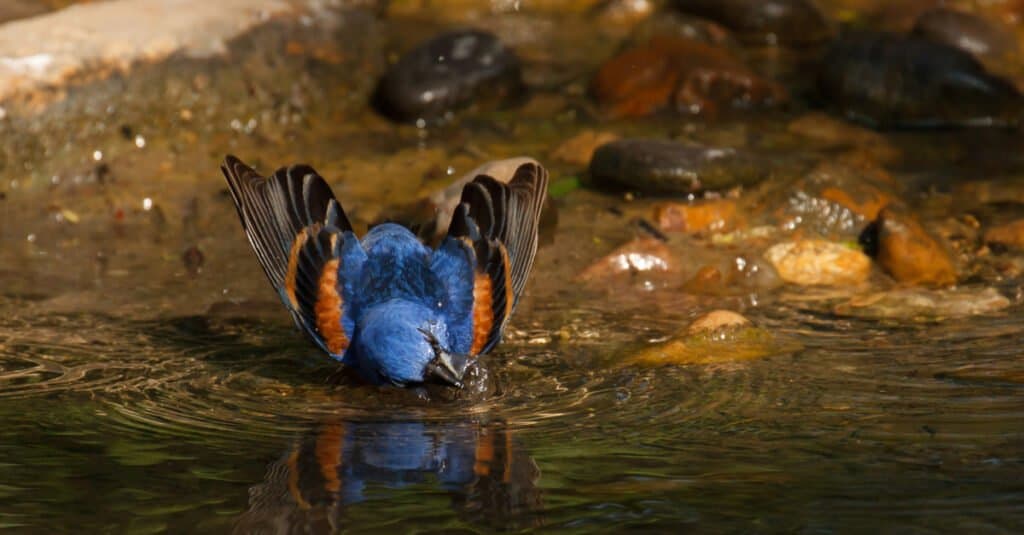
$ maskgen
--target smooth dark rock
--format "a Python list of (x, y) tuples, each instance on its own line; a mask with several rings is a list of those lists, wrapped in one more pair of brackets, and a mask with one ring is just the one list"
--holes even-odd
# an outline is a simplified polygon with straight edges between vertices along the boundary
[(401, 57), (384, 75), (379, 82), (373, 97), (373, 105), (384, 115), (400, 121), (443, 118), (447, 113), (475, 104), (503, 104), (520, 95), (524, 89), (519, 60), (513, 51), (502, 44), (494, 34), (476, 30), (464, 30), (444, 33), (418, 46)]
[(947, 44), (978, 56), (1004, 57), (1015, 53), (1017, 46), (1015, 39), (1009, 29), (990, 22), (975, 15), (945, 8), (935, 8), (922, 13), (917, 20), (912, 31), (915, 35), (937, 42)]
[(644, 139), (623, 139), (603, 145), (596, 150), (590, 164), (590, 176), (599, 185), (623, 187), (640, 192), (656, 194), (684, 194), (707, 190), (719, 190), (753, 183), (763, 178), (763, 172), (751, 157), (735, 149), (686, 144), (666, 140)]
[(832, 34), (832, 30), (826, 18), (811, 0), (676, 0), (673, 4), (679, 11), (696, 15), (715, 21), (736, 32), (739, 38), (746, 41), (756, 41), (772, 44), (809, 44), (823, 41)]
[(1017, 124), (1022, 110), (1022, 96), (1009, 81), (989, 73), (973, 56), (957, 48), (918, 37), (879, 33), (862, 33), (844, 37), (833, 44), (825, 55), (818, 79), (819, 90), (824, 98), (849, 118), (877, 127), (1007, 126)]

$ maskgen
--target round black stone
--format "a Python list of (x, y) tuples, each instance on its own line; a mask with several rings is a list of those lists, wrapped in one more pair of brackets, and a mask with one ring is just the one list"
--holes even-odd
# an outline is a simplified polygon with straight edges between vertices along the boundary
[(611, 142), (601, 146), (594, 152), (589, 168), (591, 177), (597, 185), (622, 187), (641, 192), (655, 194), (685, 194), (708, 190), (720, 190), (739, 185), (747, 185), (759, 180), (765, 175), (749, 156), (735, 149), (686, 144), (668, 140), (646, 139), (624, 139)]
[(401, 57), (381, 78), (374, 93), (373, 104), (378, 111), (391, 118), (400, 121), (429, 120), (442, 118), (448, 113), (475, 104), (505, 104), (522, 94), (524, 89), (519, 61), (516, 54), (491, 33), (477, 30), (463, 30), (444, 33), (418, 46)]
[(990, 73), (971, 55), (957, 48), (918, 37), (879, 33), (857, 33), (834, 42), (826, 54), (818, 78), (819, 91), (828, 102), (850, 118), (878, 127), (927, 127), (1013, 125), (1017, 123), (1022, 109), (1021, 95), (1010, 82)]

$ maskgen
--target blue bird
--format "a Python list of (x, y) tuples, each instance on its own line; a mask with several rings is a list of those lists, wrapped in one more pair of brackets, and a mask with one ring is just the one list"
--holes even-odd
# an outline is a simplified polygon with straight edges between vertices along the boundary
[(425, 245), (408, 229), (390, 222), (373, 227), (360, 241), (326, 181), (306, 164), (282, 168), (266, 179), (234, 156), (228, 156), (222, 166), (246, 236), (268, 278), (298, 326), (317, 345), (370, 383), (412, 386), (435, 382), (461, 388), (463, 376), (476, 357), (491, 350), (498, 342), (526, 284), (536, 254), (538, 224), (547, 189), (548, 173), (535, 163), (520, 165), (508, 185), (482, 174), (465, 186), (447, 233), (435, 250)]

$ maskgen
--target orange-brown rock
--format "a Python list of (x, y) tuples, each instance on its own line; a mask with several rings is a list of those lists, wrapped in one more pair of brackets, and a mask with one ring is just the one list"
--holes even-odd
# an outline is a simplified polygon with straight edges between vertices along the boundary
[(728, 231), (735, 227), (737, 216), (735, 199), (714, 199), (687, 203), (672, 202), (659, 204), (655, 207), (654, 220), (662, 230), (669, 231), (691, 233), (700, 233)]
[(602, 145), (620, 139), (617, 135), (609, 132), (597, 131), (587, 129), (565, 141), (551, 153), (552, 158), (570, 164), (582, 166), (589, 164), (595, 150)]
[(779, 83), (760, 77), (726, 50), (686, 38), (658, 36), (643, 44), (627, 50), (606, 62), (596, 75), (591, 85), (591, 92), (611, 117), (639, 117), (666, 110), (692, 114), (714, 114), (723, 108), (738, 106), (769, 105), (785, 100), (788, 94)]
[(723, 288), (725, 282), (725, 278), (720, 270), (716, 266), (705, 265), (698, 270), (691, 278), (684, 283), (683, 290), (689, 293), (702, 294), (715, 293)]
[(1010, 223), (990, 228), (984, 233), (984, 242), (991, 244), (995, 244), (1014, 249), (1024, 249), (1024, 218)]
[(954, 284), (958, 278), (950, 253), (928, 232), (920, 224), (915, 217), (888, 207), (881, 211), (874, 224), (877, 235), (877, 262), (896, 280), (904, 283), (937, 286), (945, 286)]

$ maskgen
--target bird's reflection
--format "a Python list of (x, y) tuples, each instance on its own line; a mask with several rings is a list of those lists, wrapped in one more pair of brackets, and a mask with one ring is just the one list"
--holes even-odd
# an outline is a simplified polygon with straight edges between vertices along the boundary
[(276, 462), (269, 467), (264, 482), (250, 489), (249, 507), (236, 524), (235, 533), (309, 533), (332, 532), (344, 527), (346, 510), (364, 501), (387, 498), (390, 489), (394, 492), (423, 490), (424, 486), (441, 489), (450, 496), (453, 509), (463, 520), (498, 527), (530, 527), (540, 523), (541, 494), (536, 484), (539, 474), (536, 464), (511, 435), (504, 422), (453, 421), (337, 421), (321, 423), (300, 439)]

